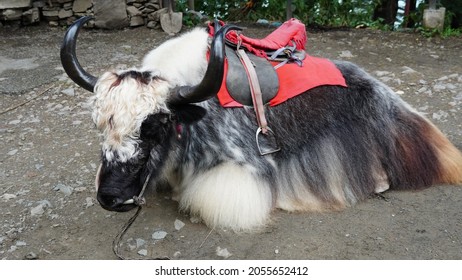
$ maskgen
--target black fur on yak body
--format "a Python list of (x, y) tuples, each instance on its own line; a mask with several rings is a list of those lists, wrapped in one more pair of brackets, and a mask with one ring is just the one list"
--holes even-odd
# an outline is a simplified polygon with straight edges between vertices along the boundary
[[(318, 211), (342, 209), (368, 197), (372, 194), (390, 189), (401, 190), (417, 190), (437, 184), (454, 184), (462, 182), (462, 155), (433, 124), (407, 104), (388, 87), (369, 75), (352, 63), (336, 61), (336, 65), (344, 76), (348, 87), (332, 86), (320, 86), (275, 107), (266, 107), (266, 116), (273, 131), (280, 139), (281, 152), (260, 157), (255, 141), (256, 119), (253, 108), (222, 108), (215, 96), (191, 104), (168, 102), (170, 97), (158, 98), (151, 113), (143, 117), (134, 138), (135, 150), (132, 158), (118, 159), (117, 148), (130, 150), (121, 144), (103, 144), (102, 164), (97, 176), (98, 198), (103, 207), (110, 210), (127, 211), (135, 206), (121, 203), (138, 194), (148, 173), (152, 171), (151, 184), (168, 184), (172, 189), (174, 199), (178, 200), (180, 210), (201, 218), (209, 227), (224, 227), (239, 231), (248, 231), (260, 228), (269, 222), (271, 211), (276, 208), (292, 211)], [(134, 80), (133, 87), (155, 84), (157, 90), (164, 82), (172, 95), (172, 82), (162, 76), (162, 68), (159, 72), (142, 70), (104, 75), (96, 84), (95, 91), (98, 96), (108, 76), (114, 76), (109, 91), (129, 79)], [(112, 120), (113, 114), (106, 118), (94, 117), (95, 123), (106, 134), (118, 124)]]

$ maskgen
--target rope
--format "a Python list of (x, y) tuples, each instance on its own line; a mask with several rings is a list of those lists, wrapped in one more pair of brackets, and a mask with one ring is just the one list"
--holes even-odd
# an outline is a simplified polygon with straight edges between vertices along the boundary
[(142, 206), (140, 205), (137, 210), (136, 212), (121, 229), (113, 241), (113, 251), (116, 256), (120, 259), (123, 260), (128, 259), (124, 257), (120, 252), (120, 243), (122, 238), (133, 223), (135, 221), (142, 209)]
[[(137, 258), (133, 259), (124, 257), (120, 252), (120, 244), (123, 237), (139, 215), (145, 202), (143, 195), (149, 182), (150, 178), (152, 174), (152, 170), (148, 175), (138, 196), (134, 196), (133, 199), (127, 200), (131, 202), (126, 204), (134, 204), (138, 206), (136, 213), (127, 221), (116, 236), (113, 241), (113, 252), (119, 259), (124, 260), (142, 260), (146, 258)], [(168, 257), (160, 257), (158, 258), (154, 258), (151, 260), (168, 260)]]
[(6, 109), (0, 112), (0, 115), (2, 115), (6, 113), (22, 106), (36, 99), (41, 96), (45, 93), (49, 91), (54, 85), (55, 84), (53, 84), (49, 86), (35, 96), (29, 99), (25, 100), (25, 101), (13, 106)]

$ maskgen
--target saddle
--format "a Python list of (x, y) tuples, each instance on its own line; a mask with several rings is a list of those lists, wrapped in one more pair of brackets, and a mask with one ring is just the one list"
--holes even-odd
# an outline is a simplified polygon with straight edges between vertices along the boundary
[[(241, 104), (247, 106), (253, 106), (253, 103), (250, 84), (247, 71), (241, 61), (236, 48), (226, 46), (226, 56), (228, 64), (228, 68), (226, 80), (226, 86), (232, 98)], [(246, 54), (250, 60), (251, 64), (255, 71), (262, 95), (262, 103), (266, 104), (275, 97), (279, 89), (279, 80), (275, 70), (271, 64), (267, 59), (257, 56), (251, 53), (246, 52)]]
[[(255, 111), (258, 124), (258, 128), (256, 132), (256, 140), (260, 155), (265, 155), (280, 151), (280, 146), (277, 137), (269, 127), (264, 112), (264, 108), (277, 94), (279, 90), (279, 79), (275, 69), (282, 66), (287, 63), (296, 63), (302, 66), (305, 55), (304, 49), (306, 41), (306, 34), (305, 27), (299, 20), (293, 19), (286, 22), (264, 39), (253, 39), (245, 36), (235, 31), (231, 31), (226, 34), (226, 55), (228, 66), (226, 78), (226, 87), (231, 97), (242, 105), (253, 106)], [(214, 26), (209, 25), (209, 32), (216, 30), (224, 23), (215, 22)], [(277, 61), (280, 63), (275, 66), (269, 61)]]
[[(265, 38), (261, 39), (250, 38), (235, 31), (231, 31), (226, 34), (226, 54), (228, 65), (228, 69), (226, 79), (226, 86), (231, 97), (239, 103), (246, 106), (254, 106), (251, 95), (251, 83), (249, 80), (249, 72), (243, 61), (242, 56), (248, 56), (255, 71), (262, 95), (263, 104), (266, 104), (275, 97), (279, 89), (279, 81), (278, 76), (275, 70), (287, 63), (296, 63), (301, 66), (306, 55), (305, 51), (306, 33), (304, 24), (295, 19), (287, 21)], [(281, 62), (275, 66), (270, 62)], [(216, 24), (214, 28), (219, 28)]]

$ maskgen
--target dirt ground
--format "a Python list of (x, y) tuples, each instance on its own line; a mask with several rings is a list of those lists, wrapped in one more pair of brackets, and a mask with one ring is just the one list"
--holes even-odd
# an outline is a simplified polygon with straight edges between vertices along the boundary
[[(112, 241), (123, 225), (134, 213), (114, 213), (103, 210), (95, 200), (94, 178), (99, 161), (99, 136), (90, 118), (90, 110), (86, 104), (89, 93), (73, 84), (63, 72), (59, 59), (59, 49), (64, 29), (41, 26), (22, 28), (4, 26), (0, 28), (0, 215), (0, 259), (115, 259), (112, 249)], [(176, 203), (161, 195), (147, 194), (147, 205), (123, 239), (122, 254), (129, 258), (150, 258), (164, 256), (177, 259), (456, 259), (462, 259), (462, 186), (438, 186), (419, 192), (386, 192), (382, 198), (373, 197), (342, 212), (320, 213), (286, 213), (278, 210), (273, 213), (274, 222), (261, 233), (239, 234), (218, 229), (210, 229), (201, 224), (193, 223), (188, 216), (178, 212)], [(415, 108), (422, 112), (438, 126), (458, 148), (462, 148), (462, 38), (428, 39), (417, 34), (356, 29), (357, 30), (308, 31), (307, 51), (312, 55), (355, 62), (391, 87)], [(83, 30), (80, 35), (78, 50), (81, 63), (90, 72), (97, 75), (108, 69), (138, 66), (144, 54), (170, 37), (165, 33), (144, 28), (114, 31)], [(265, 27), (250, 26), (244, 33), (250, 36), (263, 37), (272, 30)], [(11, 110), (7, 109), (32, 99), (30, 102)]]

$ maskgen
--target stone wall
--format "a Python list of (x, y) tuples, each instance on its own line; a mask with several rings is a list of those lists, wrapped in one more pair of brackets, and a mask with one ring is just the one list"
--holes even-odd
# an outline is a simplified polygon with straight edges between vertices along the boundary
[(28, 25), (41, 23), (45, 22), (51, 26), (67, 26), (80, 17), (87, 15), (91, 15), (95, 18), (88, 23), (89, 27), (93, 27), (109, 29), (116, 29), (126, 27), (132, 27), (145, 25), (150, 28), (156, 28), (160, 26), (159, 23), (160, 14), (166, 13), (166, 8), (162, 8), (162, 0), (48, 0), (0, 0), (0, 26), (5, 25)]

